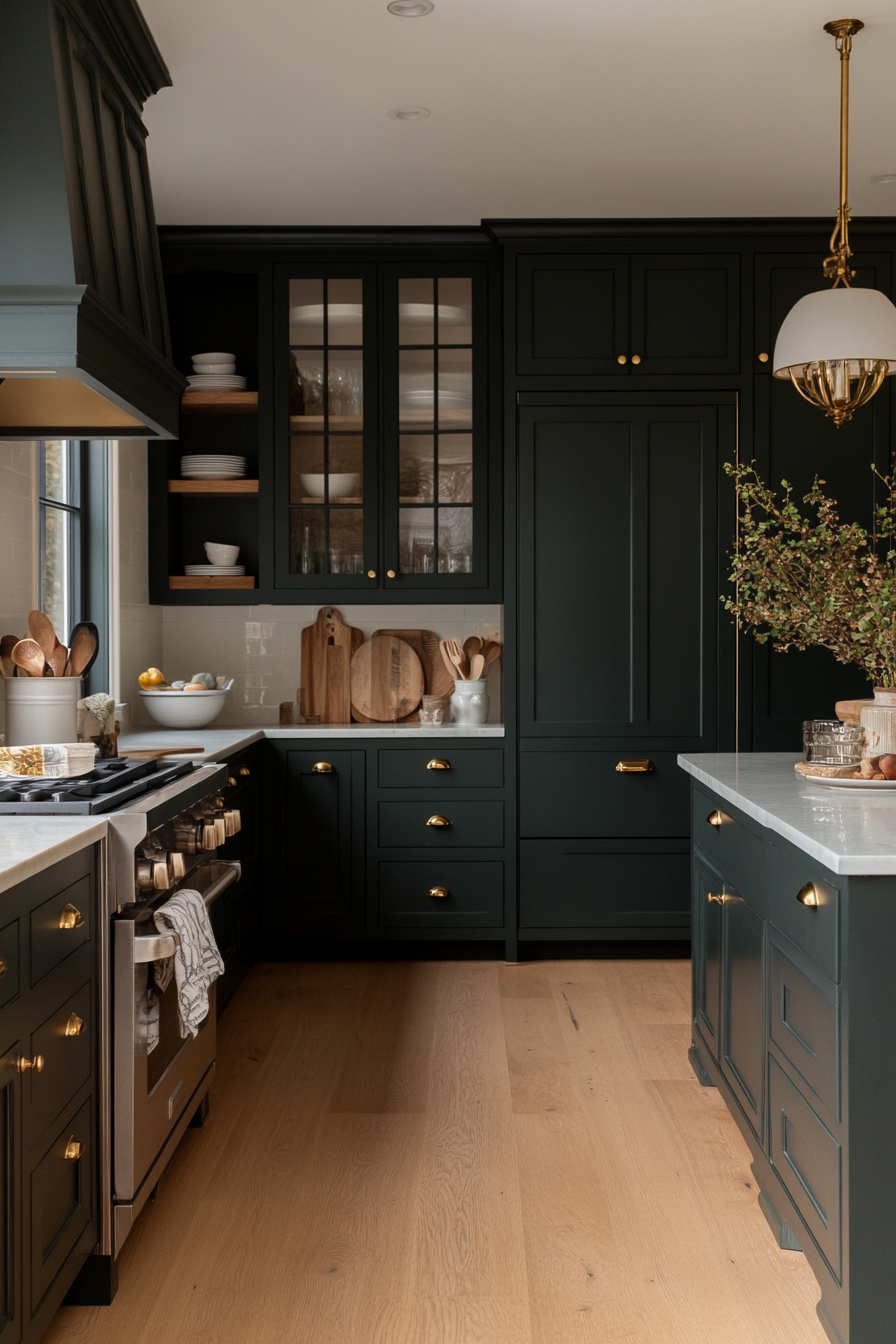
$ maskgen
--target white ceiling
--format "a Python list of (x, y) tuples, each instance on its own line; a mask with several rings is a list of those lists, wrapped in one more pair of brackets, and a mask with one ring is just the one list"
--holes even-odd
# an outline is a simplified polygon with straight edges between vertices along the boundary
[[(167, 224), (474, 224), (484, 217), (834, 215), (837, 203), (839, 62), (823, 22), (842, 16), (830, 0), (693, 0), (688, 7), (652, 0), (435, 0), (435, 12), (422, 19), (395, 18), (382, 0), (142, 0), (142, 8), (175, 82), (147, 103), (150, 163), (158, 221)], [(896, 8), (862, 17), (867, 28), (855, 38), (851, 66), (851, 200), (853, 215), (896, 214), (896, 187), (871, 184), (870, 176), (896, 170)], [(429, 107), (432, 116), (416, 123), (389, 119), (388, 110), (407, 104)]]

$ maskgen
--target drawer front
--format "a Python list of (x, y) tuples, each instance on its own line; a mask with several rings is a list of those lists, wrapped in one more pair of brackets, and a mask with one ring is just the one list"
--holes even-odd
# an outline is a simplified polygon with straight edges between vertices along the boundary
[(520, 929), (641, 930), (676, 928), (687, 938), (690, 925), (690, 861), (687, 853), (609, 853), (590, 850), (586, 842), (524, 841), (520, 848)]
[(49, 1126), (64, 1109), (90, 1077), (94, 1024), (91, 1020), (91, 985), (87, 983), (61, 1005), (32, 1033), (28, 1042), (28, 1058), (42, 1057), (44, 1064), (42, 1071), (29, 1070), (24, 1079), (23, 1098), (25, 1131), (30, 1147), (38, 1142)]
[(502, 787), (504, 782), (504, 749), (474, 750), (436, 744), (424, 749), (406, 750), (393, 750), (379, 749), (378, 754), (378, 783), (381, 788), (405, 787), (443, 789), (471, 787)]
[(20, 979), (19, 920), (14, 920), (0, 930), (0, 1010), (19, 994)]
[(91, 881), (89, 877), (84, 877), (39, 906), (30, 915), (31, 953), (31, 984), (35, 985), (67, 957), (91, 938), (91, 906), (92, 902)]
[(719, 801), (697, 789), (692, 789), (691, 832), (694, 842), (741, 895), (749, 899), (761, 910), (765, 911), (765, 845), (763, 839), (734, 818)]
[(789, 1080), (774, 1059), (769, 1059), (769, 1154), (771, 1162), (811, 1235), (835, 1277), (841, 1280), (841, 1226), (842, 1152), (840, 1143)]
[[(788, 938), (833, 980), (839, 981), (839, 891), (832, 883), (819, 877), (815, 868), (772, 844), (768, 845), (769, 855), (769, 892), (772, 902), (768, 917)], [(808, 881), (813, 885), (816, 905), (807, 905), (797, 898)]]
[[(380, 802), (378, 808), (378, 834), (380, 847), (421, 848), (501, 847), (504, 843), (504, 804), (500, 801), (476, 802), (434, 797), (421, 801)], [(450, 825), (429, 825), (433, 817), (442, 817)]]
[[(535, 751), (520, 754), (520, 834), (526, 838), (605, 837), (685, 837), (689, 834), (688, 781), (673, 752)], [(616, 768), (622, 759), (649, 757), (655, 768), (644, 773), (621, 773)]]
[(807, 963), (805, 974), (775, 941), (770, 939), (770, 993), (769, 1034), (771, 1040), (836, 1120), (840, 1118), (839, 1055), (839, 994), (836, 986), (828, 982)]
[[(44, 1156), (31, 1173), (29, 1190), (31, 1221), (31, 1312), (35, 1312), (93, 1217), (92, 1195), (95, 1159), (92, 1108), (92, 1100), (88, 1099), (75, 1116), (58, 1133)], [(74, 1156), (73, 1144), (81, 1144), (81, 1156)]]
[[(431, 860), (422, 862), (383, 862), (378, 865), (380, 926), (388, 928), (440, 929), (449, 928), (503, 928), (504, 864), (499, 861), (451, 861)], [(431, 890), (439, 891), (439, 896), (428, 895)]]

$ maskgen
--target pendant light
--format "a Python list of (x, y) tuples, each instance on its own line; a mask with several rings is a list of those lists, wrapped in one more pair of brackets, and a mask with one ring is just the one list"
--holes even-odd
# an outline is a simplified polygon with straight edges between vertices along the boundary
[(822, 265), (825, 278), (834, 280), (832, 288), (811, 293), (799, 300), (784, 320), (776, 342), (773, 364), (774, 377), (790, 380), (804, 398), (825, 411), (838, 427), (878, 391), (885, 377), (896, 372), (896, 308), (882, 292), (872, 289), (854, 289), (849, 286), (856, 273), (848, 265), (852, 255), (848, 239), (850, 209), (847, 198), (848, 146), (849, 62), (853, 36), (865, 26), (857, 19), (840, 19), (825, 24), (823, 29), (834, 37), (840, 59), (841, 83), (840, 132), (840, 201), (828, 256)]

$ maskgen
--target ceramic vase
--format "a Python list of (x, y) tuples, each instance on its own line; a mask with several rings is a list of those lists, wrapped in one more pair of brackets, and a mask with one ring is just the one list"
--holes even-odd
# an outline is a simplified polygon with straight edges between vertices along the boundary
[(863, 707), (860, 712), (860, 722), (865, 734), (863, 753), (866, 758), (896, 753), (896, 688), (888, 688), (874, 687), (874, 703)]
[(471, 726), (485, 724), (488, 718), (489, 702), (485, 680), (455, 680), (455, 689), (451, 698), (452, 720), (455, 724)]

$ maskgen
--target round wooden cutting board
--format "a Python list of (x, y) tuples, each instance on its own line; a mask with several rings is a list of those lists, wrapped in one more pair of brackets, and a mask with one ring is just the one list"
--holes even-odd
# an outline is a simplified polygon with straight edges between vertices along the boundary
[(354, 654), (351, 664), (351, 705), (358, 713), (375, 722), (392, 722), (404, 718), (419, 707), (424, 689), (424, 675), (420, 660), (412, 648), (402, 640), (393, 636), (377, 635), (362, 645)]

